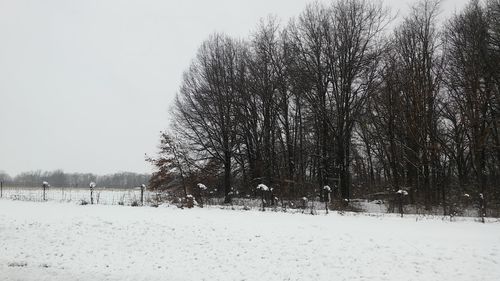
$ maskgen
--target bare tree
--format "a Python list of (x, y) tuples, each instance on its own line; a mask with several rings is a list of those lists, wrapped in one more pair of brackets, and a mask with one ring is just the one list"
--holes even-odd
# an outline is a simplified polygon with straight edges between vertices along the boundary
[(336, 137), (336, 163), (339, 167), (341, 183), (340, 190), (343, 198), (350, 198), (350, 151), (354, 126), (361, 114), (368, 98), (375, 90), (378, 85), (377, 72), (383, 49), (383, 43), (381, 33), (388, 22), (388, 13), (381, 4), (362, 0), (344, 0), (335, 2), (331, 8), (329, 20), (330, 24), (325, 25), (325, 36), (327, 43), (326, 56), (328, 71), (328, 82), (329, 91), (327, 104), (331, 107), (331, 121), (330, 125)]
[(395, 45), (400, 74), (400, 83), (405, 86), (401, 88), (405, 115), (403, 119), (406, 130), (404, 139), (406, 162), (406, 185), (413, 187), (413, 192), (422, 197), (427, 207), (431, 202), (431, 193), (435, 184), (436, 176), (435, 166), (438, 152), (437, 137), (437, 124), (438, 119), (437, 110), (440, 88), (442, 59), (440, 52), (439, 32), (436, 27), (436, 21), (439, 5), (439, 1), (424, 0), (415, 5), (411, 13), (395, 33)]
[[(451, 97), (456, 105), (457, 111), (466, 128), (465, 132), (467, 139), (476, 186), (482, 202), (486, 199), (488, 175), (496, 174), (499, 167), (499, 158), (490, 157), (496, 150), (498, 154), (498, 119), (498, 65), (492, 66), (491, 61), (498, 57), (498, 50), (495, 46), (495, 19), (490, 22), (485, 8), (477, 1), (471, 1), (465, 10), (453, 18), (449, 23), (446, 34), (447, 44), (447, 87)], [(489, 1), (491, 12), (494, 11), (495, 1)], [(484, 206), (482, 206), (481, 214), (485, 213)]]
[(243, 90), (241, 84), (244, 78), (245, 65), (243, 57), (242, 44), (222, 34), (215, 34), (202, 44), (195, 59), (188, 70), (184, 75), (182, 85), (176, 100), (174, 111), (176, 124), (175, 129), (181, 136), (190, 141), (197, 151), (203, 154), (203, 157), (217, 159), (224, 167), (224, 194), (226, 203), (230, 202), (230, 196), (232, 172), (232, 163), (234, 154), (237, 147), (237, 136), (238, 114), (235, 106), (238, 102), (239, 92)]
[(154, 190), (160, 190), (165, 189), (175, 180), (180, 179), (183, 192), (185, 197), (189, 194), (188, 189), (188, 179), (191, 175), (193, 165), (188, 152), (184, 147), (169, 134), (163, 131), (161, 134), (158, 156), (154, 157), (147, 157), (146, 161), (150, 162), (157, 169), (152, 175), (150, 181), (150, 188)]

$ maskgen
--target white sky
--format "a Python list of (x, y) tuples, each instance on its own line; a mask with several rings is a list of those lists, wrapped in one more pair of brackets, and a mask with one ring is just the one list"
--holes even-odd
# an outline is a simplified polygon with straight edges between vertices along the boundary
[[(90, 172), (101, 174), (123, 171), (151, 172), (151, 168), (144, 160), (144, 153), (154, 154), (158, 143), (159, 131), (167, 127), (169, 106), (178, 89), (182, 72), (187, 68), (199, 45), (212, 31), (225, 32), (233, 36), (244, 38), (255, 28), (260, 18), (274, 13), (285, 23), (292, 16), (297, 16), (309, 0), (254, 0), (242, 1), (228, 0), (196, 1), (138, 0), (134, 1), (114, 0), (0, 0), (0, 169), (12, 175), (23, 171), (63, 169), (68, 172)], [(384, 0), (396, 14), (404, 15), (411, 0)], [(442, 7), (445, 16), (462, 7), (466, 0), (445, 0)]]

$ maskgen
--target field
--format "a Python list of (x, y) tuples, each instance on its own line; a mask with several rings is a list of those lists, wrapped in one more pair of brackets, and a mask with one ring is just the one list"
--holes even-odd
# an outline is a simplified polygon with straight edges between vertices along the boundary
[[(141, 191), (139, 188), (132, 189), (130, 188), (96, 188), (93, 193), (94, 203), (96, 204), (113, 205), (131, 205), (133, 201), (137, 202), (140, 201)], [(89, 188), (59, 188), (51, 187), (46, 190), (45, 199), (49, 201), (70, 202), (80, 202), (84, 201), (88, 203), (91, 201)], [(43, 201), (43, 189), (40, 187), (3, 187), (2, 194), (3, 198), (26, 201)], [(144, 200), (147, 201), (150, 199), (151, 193), (145, 190), (144, 195)]]
[(377, 215), (346, 213), (342, 215), (334, 212), (315, 216), (296, 213), (221, 210), (217, 208), (180, 209), (163, 205), (158, 208), (99, 205), (82, 206), (75, 203), (45, 202), (28, 202), (0, 200), (0, 280), (493, 280), (500, 280), (500, 223), (493, 220), (486, 224), (476, 223), (472, 217), (455, 222), (439, 219), (418, 219), (414, 216)]
[[(3, 187), (2, 194), (2, 198), (14, 200), (39, 202), (46, 201), (85, 203), (90, 203), (91, 201), (89, 188), (76, 188), (72, 187), (58, 188), (47, 188), (44, 201), (43, 189), (39, 187)], [(93, 194), (94, 204), (105, 205), (124, 205), (129, 206), (140, 202), (141, 196), (141, 192), (140, 188), (104, 188), (100, 187), (95, 189)], [(387, 201), (377, 200), (352, 199), (348, 205), (361, 212), (378, 213), (383, 213), (398, 212), (397, 206), (391, 210)], [(304, 210), (300, 200), (290, 201), (285, 201), (287, 212), (307, 213), (311, 213), (311, 205), (314, 213), (324, 213), (325, 205), (317, 199), (314, 201), (308, 201)], [(225, 208), (243, 210), (260, 210), (262, 207), (261, 198), (235, 198), (232, 199), (232, 205)], [(426, 210), (423, 206), (409, 205), (404, 205), (404, 213), (428, 216), (443, 216), (443, 208), (436, 206)], [(168, 193), (157, 194), (156, 192), (145, 190), (143, 195), (144, 205), (158, 204), (157, 198), (161, 198), (162, 202), (168, 201), (170, 202), (174, 201), (179, 202), (180, 198), (174, 198), (165, 195)], [(471, 205), (461, 207), (458, 216), (469, 217), (479, 217), (478, 208)], [(203, 198), (203, 204), (218, 207), (224, 204), (224, 198), (220, 197)], [(267, 206), (266, 210), (282, 210), (285, 208), (280, 200), (276, 206)], [(497, 209), (493, 210), (488, 210), (488, 215), (494, 217), (500, 217), (500, 210)], [(335, 206), (329, 205), (330, 210), (335, 209)]]

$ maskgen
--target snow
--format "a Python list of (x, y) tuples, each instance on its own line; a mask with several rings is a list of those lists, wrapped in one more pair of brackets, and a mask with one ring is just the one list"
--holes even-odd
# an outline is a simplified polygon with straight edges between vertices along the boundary
[(259, 184), (257, 187), (258, 190), (267, 191), (271, 190), (264, 184)]
[(197, 184), (197, 185), (200, 190), (207, 190), (207, 188), (204, 184), (200, 183)]
[(415, 221), (414, 217), (375, 216), (347, 214), (343, 216), (335, 213), (316, 216), (275, 212), (239, 211), (194, 208), (190, 209), (90, 205), (82, 206), (70, 203), (48, 202), (28, 202), (0, 200), (0, 280), (230, 280), (493, 280), (500, 280), (500, 223), (494, 222), (483, 224), (472, 221), (451, 222), (435, 219)]
[[(140, 200), (141, 192), (140, 188), (136, 189), (116, 189), (94, 188), (94, 196), (96, 204), (102, 204), (115, 205), (119, 204), (130, 205), (132, 202)], [(90, 190), (87, 188), (51, 188), (47, 190), (45, 195), (47, 200), (51, 201), (72, 202), (78, 202), (85, 201), (90, 202)], [(40, 188), (3, 188), (3, 197), (6, 198), (15, 200), (36, 201), (43, 201), (43, 190)], [(144, 200), (149, 201), (155, 194), (149, 191), (144, 191)]]
[(409, 193), (405, 190), (399, 189), (401, 190), (399, 190), (395, 193), (400, 194), (404, 195), (402, 196), (407, 196), (408, 194)]

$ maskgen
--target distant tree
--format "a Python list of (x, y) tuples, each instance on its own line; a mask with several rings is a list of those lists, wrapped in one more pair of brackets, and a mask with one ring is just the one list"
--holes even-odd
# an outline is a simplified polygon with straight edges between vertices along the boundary
[(50, 182), (53, 187), (67, 187), (68, 185), (68, 180), (67, 175), (62, 171), (64, 170), (53, 170), (55, 171), (48, 172), (44, 172), (42, 175), (43, 178), (49, 182)]
[(4, 182), (4, 184), (8, 182), (11, 182), (12, 181), (12, 177), (11, 179), (10, 175), (3, 171), (0, 171), (0, 181)]

